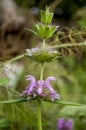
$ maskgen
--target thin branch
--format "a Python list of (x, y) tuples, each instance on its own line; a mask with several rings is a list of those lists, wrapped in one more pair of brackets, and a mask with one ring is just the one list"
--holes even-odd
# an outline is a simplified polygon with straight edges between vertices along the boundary
[(2, 67), (7, 64), (14, 62), (23, 58), (26, 57), (27, 53), (25, 53), (23, 54), (18, 56), (9, 60), (5, 62), (0, 64), (0, 67)]
[(53, 45), (52, 48), (62, 48), (67, 47), (80, 46), (86, 46), (86, 41), (83, 43), (79, 43), (69, 44), (71, 43), (57, 45)]

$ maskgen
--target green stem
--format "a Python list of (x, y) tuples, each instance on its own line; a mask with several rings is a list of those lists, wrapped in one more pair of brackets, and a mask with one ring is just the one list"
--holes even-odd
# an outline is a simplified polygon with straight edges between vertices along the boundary
[[(44, 80), (43, 79), (44, 67), (44, 62), (40, 65), (42, 65), (40, 77), (40, 80)], [(42, 49), (45, 49), (45, 43), (46, 43), (44, 38), (43, 41)]]
[(38, 116), (37, 114), (38, 118), (38, 130), (42, 130), (42, 126), (41, 117), (41, 101), (38, 101)]
[[(42, 130), (42, 126), (41, 117), (41, 101), (42, 100), (38, 101), (38, 130)], [(42, 63), (42, 66), (40, 76), (40, 80), (43, 80), (44, 67), (44, 63)]]
[(0, 68), (1, 67), (7, 64), (14, 62), (23, 58), (28, 54), (26, 53), (23, 54), (18, 56), (5, 62), (0, 64)]
[[(42, 126), (41, 117), (41, 101), (42, 100), (38, 101), (38, 130), (42, 130)], [(44, 68), (44, 62), (40, 65), (42, 65), (40, 76), (40, 80), (43, 80)], [(43, 39), (43, 42), (42, 49), (45, 49), (45, 39)]]
[(43, 44), (42, 48), (45, 49), (45, 39), (43, 39)]
[(40, 64), (42, 65), (40, 76), (40, 80), (43, 80), (43, 76), (44, 70), (44, 63)]

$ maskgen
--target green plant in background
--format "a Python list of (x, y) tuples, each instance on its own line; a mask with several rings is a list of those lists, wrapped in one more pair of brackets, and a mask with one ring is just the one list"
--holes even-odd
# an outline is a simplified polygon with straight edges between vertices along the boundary
[[(26, 53), (12, 59), (6, 62), (1, 64), (1, 66), (2, 66), (9, 63), (16, 61), (25, 57), (31, 58), (31, 59), (35, 61), (35, 63), (40, 64), (41, 66), (40, 77), (37, 81), (35, 77), (31, 75), (27, 75), (26, 78), (26, 80), (30, 80), (31, 81), (26, 88), (22, 93), (20, 97), (16, 99), (10, 99), (5, 101), (1, 101), (0, 103), (5, 104), (16, 103), (34, 101), (36, 100), (38, 112), (37, 114), (38, 118), (38, 130), (42, 130), (41, 113), (41, 105), (43, 101), (48, 102), (55, 104), (67, 105), (72, 106), (78, 106), (78, 108), (80, 104), (76, 103), (68, 102), (61, 100), (59, 95), (52, 87), (49, 82), (51, 80), (56, 80), (56, 78), (52, 76), (48, 76), (44, 81), (44, 70), (46, 66), (45, 65), (46, 62), (50, 62), (54, 60), (59, 58), (62, 55), (56, 50), (55, 50), (56, 48), (63, 47), (62, 45), (50, 46), (48, 47), (47, 43), (46, 42), (47, 39), (53, 37), (54, 32), (58, 29), (58, 26), (52, 25), (51, 24), (52, 19), (53, 15), (54, 14), (50, 12), (50, 8), (48, 7), (46, 7), (46, 11), (41, 11), (41, 23), (34, 24), (33, 29), (34, 30), (28, 29), (26, 30), (33, 32), (34, 34), (42, 39), (41, 47), (40, 47), (29, 49), (26, 50)], [(72, 46), (74, 45), (68, 44), (64, 45), (67, 46)], [(85, 45), (85, 43), (83, 44), (75, 44), (80, 46), (82, 45)], [(21, 109), (20, 110), (22, 113)], [(14, 111), (14, 108), (13, 109)]]

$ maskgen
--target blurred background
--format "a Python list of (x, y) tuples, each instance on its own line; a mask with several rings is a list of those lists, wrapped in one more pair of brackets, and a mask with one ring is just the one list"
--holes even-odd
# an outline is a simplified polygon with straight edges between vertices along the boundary
[[(77, 44), (86, 42), (86, 0), (70, 0), (72, 1), (66, 0), (0, 0), (0, 63), (2, 63), (21, 54), (25, 53), (25, 49), (35, 47), (39, 45), (42, 42), (41, 39), (35, 36), (30, 32), (26, 32), (26, 28), (32, 28), (34, 23), (40, 22), (40, 10), (45, 10), (46, 5), (51, 7), (51, 11), (53, 11), (54, 15), (52, 23), (60, 26), (58, 31), (55, 33), (54, 37), (48, 40), (47, 43), (49, 45), (58, 45), (70, 43), (71, 44), (77, 43)], [(57, 81), (51, 84), (57, 91), (61, 95), (61, 99), (65, 100), (70, 101), (81, 103), (86, 105), (86, 46), (76, 46), (74, 47), (66, 47), (59, 49), (63, 57), (59, 59), (50, 63), (46, 63), (44, 73), (44, 78), (51, 75), (56, 77)], [(6, 100), (16, 98), (18, 98), (23, 89), (25, 88), (28, 83), (25, 80), (25, 75), (29, 74), (34, 75), (39, 80), (40, 69), (40, 65), (34, 65), (33, 59), (26, 58), (13, 63), (7, 65), (0, 69), (0, 100)], [(37, 130), (37, 105), (36, 100), (32, 102), (5, 105), (7, 104), (0, 104), (0, 130)], [(57, 130), (57, 120), (59, 117), (72, 118), (74, 123), (74, 130), (86, 130), (86, 106), (77, 107), (71, 106), (55, 105), (54, 104), (52, 108), (52, 104), (43, 102), (42, 105), (42, 114), (43, 130)]]

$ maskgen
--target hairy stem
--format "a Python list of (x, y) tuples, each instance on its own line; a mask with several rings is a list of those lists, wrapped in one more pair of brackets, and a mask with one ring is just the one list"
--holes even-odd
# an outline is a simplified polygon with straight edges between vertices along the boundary
[(45, 39), (43, 39), (43, 43), (42, 48), (45, 49)]
[(41, 117), (41, 101), (38, 101), (38, 130), (42, 130), (42, 126)]
[[(38, 130), (42, 130), (42, 126), (41, 117), (41, 102), (42, 104), (41, 100), (39, 101), (38, 102)], [(41, 67), (40, 80), (43, 80), (44, 68), (44, 63), (45, 62), (41, 63)], [(45, 39), (43, 39), (43, 42), (42, 49), (45, 49)]]
[[(38, 103), (38, 130), (42, 130), (42, 126), (41, 117), (41, 100), (39, 100)], [(42, 63), (42, 66), (40, 76), (40, 80), (43, 80), (44, 67), (44, 63)]]
[(44, 63), (41, 64), (42, 67), (41, 68), (40, 79), (41, 80), (43, 80), (44, 68)]

